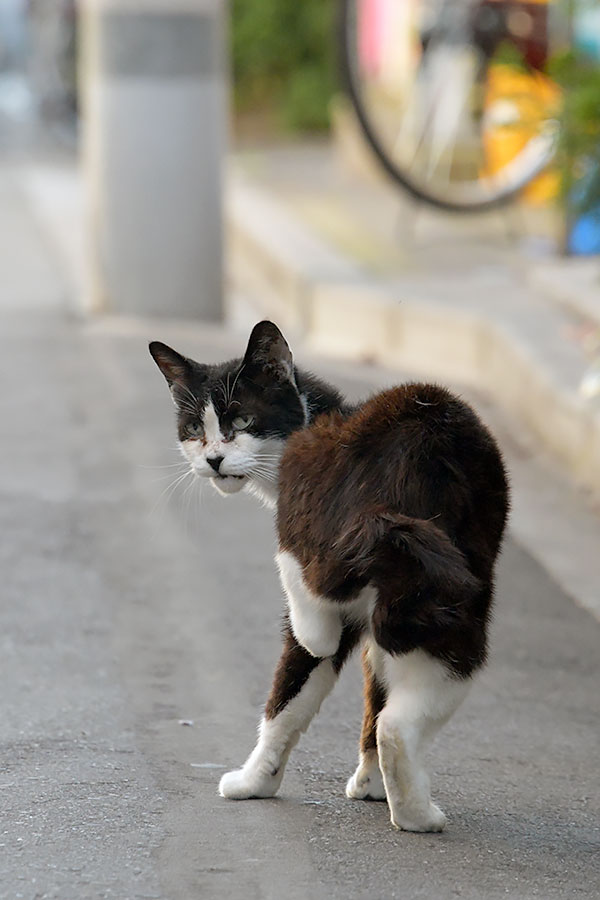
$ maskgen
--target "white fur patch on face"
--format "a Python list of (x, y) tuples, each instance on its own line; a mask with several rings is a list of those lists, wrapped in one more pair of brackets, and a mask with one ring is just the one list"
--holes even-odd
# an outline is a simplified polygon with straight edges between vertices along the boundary
[(204, 411), (203, 424), (207, 444), (219, 444), (223, 442), (223, 438), (218, 417), (213, 404), (210, 400)]
[[(204, 440), (186, 440), (180, 443), (183, 454), (198, 475), (208, 478), (217, 491), (223, 495), (236, 493), (246, 486), (259, 495), (270, 505), (275, 505), (277, 494), (277, 475), (279, 463), (285, 441), (270, 437), (261, 438), (241, 430), (231, 439), (226, 439), (221, 429), (219, 418), (212, 401), (210, 399), (203, 413)], [(209, 464), (208, 459), (222, 457), (218, 472)]]

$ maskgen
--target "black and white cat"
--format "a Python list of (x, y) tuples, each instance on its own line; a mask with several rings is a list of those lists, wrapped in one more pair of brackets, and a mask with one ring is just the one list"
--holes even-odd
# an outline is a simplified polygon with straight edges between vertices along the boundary
[(259, 730), (258, 744), (242, 768), (223, 775), (219, 788), (223, 797), (234, 799), (272, 797), (279, 788), (290, 752), (331, 690), (346, 659), (360, 643), (363, 647), (365, 706), (358, 767), (345, 788), (349, 799), (387, 799), (393, 826), (412, 831), (441, 831), (446, 817), (432, 801), (422, 758), (426, 745), (464, 699), (474, 674), (486, 658), (486, 631), (492, 599), (494, 566), (501, 542), (508, 509), (507, 479), (497, 444), (469, 406), (439, 386), (409, 383), (383, 392), (355, 407), (346, 404), (335, 389), (296, 367), (284, 337), (273, 323), (265, 321), (254, 327), (244, 357), (216, 366), (198, 364), (156, 341), (149, 348), (167, 381), (176, 405), (180, 445), (193, 470), (226, 495), (247, 487), (276, 509), (279, 544), (277, 562), (289, 606), (283, 648)]

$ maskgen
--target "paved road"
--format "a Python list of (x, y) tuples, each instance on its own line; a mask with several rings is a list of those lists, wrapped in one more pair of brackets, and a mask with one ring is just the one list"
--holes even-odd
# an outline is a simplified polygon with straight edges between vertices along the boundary
[[(451, 820), (444, 835), (414, 835), (392, 832), (384, 804), (349, 802), (342, 791), (354, 767), (360, 718), (360, 678), (355, 660), (293, 756), (279, 799), (232, 804), (217, 797), (216, 786), (223, 769), (241, 763), (250, 748), (279, 647), (280, 592), (271, 561), (274, 543), (270, 514), (248, 497), (221, 498), (211, 492), (167, 501), (159, 499), (174, 462), (172, 412), (163, 381), (146, 353), (144, 326), (86, 325), (62, 313), (60, 281), (41, 245), (27, 244), (40, 277), (32, 277), (27, 257), (11, 260), (0, 280), (5, 298), (26, 267), (31, 283), (29, 310), (15, 310), (9, 297), (0, 316), (1, 417), (0, 516), (2, 727), (0, 898), (69, 900), (160, 898), (164, 900), (326, 900), (401, 900), (599, 898), (600, 846), (598, 783), (598, 623), (574, 604), (525, 551), (509, 540), (501, 564), (491, 663), (466, 703), (437, 741), (431, 757), (435, 794)], [(206, 360), (222, 358), (239, 348), (226, 334), (181, 330), (179, 345)], [(158, 323), (148, 336), (168, 338), (174, 328)], [(362, 379), (345, 377), (348, 390), (363, 393)]]
[[(212, 493), (156, 506), (167, 469), (155, 468), (176, 461), (168, 396), (138, 332), (88, 328), (58, 315), (4, 317), (0, 343), (3, 383), (1, 498), (3, 601), (1, 673), (3, 688), (3, 839), (0, 890), (5, 898), (280, 898), (598, 898), (600, 889), (598, 794), (598, 627), (589, 614), (578, 609), (528, 556), (509, 539), (501, 565), (492, 661), (470, 698), (436, 744), (432, 757), (436, 795), (451, 819), (444, 836), (398, 834), (390, 830), (384, 804), (351, 803), (342, 796), (346, 777), (353, 769), (360, 716), (359, 667), (352, 664), (294, 756), (279, 800), (231, 804), (218, 798), (215, 788), (223, 768), (241, 762), (252, 745), (256, 721), (278, 651), (279, 590), (272, 564), (273, 534), (269, 513), (246, 497), (223, 500)], [(228, 339), (210, 335), (185, 346), (207, 360), (226, 355)]]

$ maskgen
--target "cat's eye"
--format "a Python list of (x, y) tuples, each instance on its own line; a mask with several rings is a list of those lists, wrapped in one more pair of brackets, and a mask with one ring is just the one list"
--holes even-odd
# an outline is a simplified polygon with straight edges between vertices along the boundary
[(190, 436), (196, 437), (200, 435), (202, 430), (201, 426), (199, 422), (190, 422), (185, 427), (186, 433)]
[(232, 425), (235, 430), (242, 430), (250, 426), (254, 420), (254, 416), (240, 416), (233, 419)]

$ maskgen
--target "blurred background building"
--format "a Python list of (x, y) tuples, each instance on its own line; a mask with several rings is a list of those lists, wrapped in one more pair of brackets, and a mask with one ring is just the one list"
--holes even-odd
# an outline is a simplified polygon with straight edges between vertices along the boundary
[[(79, 305), (86, 311), (222, 317), (226, 270), (231, 284), (252, 283), (260, 296), (273, 292), (268, 260), (262, 266), (241, 218), (242, 194), (249, 184), (273, 195), (317, 241), (349, 259), (368, 278), (401, 278), (428, 259), (442, 272), (451, 258), (472, 284), (474, 266), (525, 266), (533, 282), (577, 312), (578, 349), (587, 363), (581, 389), (595, 394), (598, 335), (596, 292), (600, 292), (594, 255), (600, 251), (600, 24), (596, 3), (587, 0), (323, 0), (290, 5), (282, 0), (213, 2), (152, 0), (2, 0), (0, 7), (0, 146), (6, 158), (61, 162), (64, 188), (68, 169), (87, 210), (69, 256), (80, 258)], [(68, 244), (66, 203), (61, 216), (58, 180), (42, 205), (54, 236)], [(593, 259), (580, 265), (557, 266), (564, 253)], [(290, 318), (297, 324), (308, 321), (308, 314), (299, 310)], [(230, 190), (225, 211), (225, 173)]]

